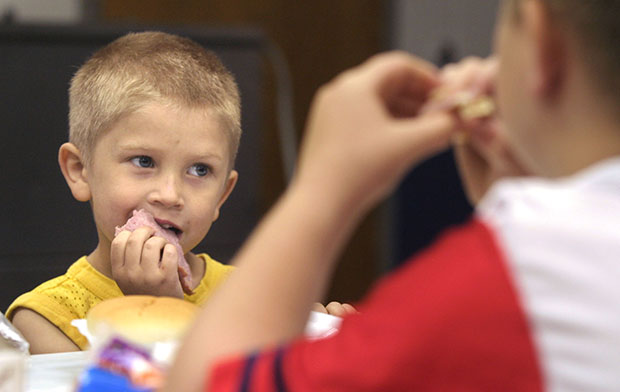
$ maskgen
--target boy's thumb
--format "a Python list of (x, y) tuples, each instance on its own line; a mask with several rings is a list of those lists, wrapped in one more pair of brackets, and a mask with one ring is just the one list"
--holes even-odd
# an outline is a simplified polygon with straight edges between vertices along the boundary
[(408, 161), (409, 165), (414, 164), (429, 158), (433, 155), (450, 147), (452, 138), (455, 132), (456, 126), (456, 119), (450, 113), (440, 112), (436, 112), (422, 115), (412, 118), (398, 120), (395, 125), (396, 131), (400, 136), (396, 141), (404, 160)]

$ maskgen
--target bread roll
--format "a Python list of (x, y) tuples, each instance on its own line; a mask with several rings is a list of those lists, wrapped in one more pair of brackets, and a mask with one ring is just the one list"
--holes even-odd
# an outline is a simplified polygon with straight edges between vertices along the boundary
[(103, 301), (91, 308), (87, 313), (86, 318), (89, 331), (95, 335), (107, 329), (137, 343), (148, 344), (159, 342), (180, 340), (192, 322), (197, 313), (199, 307), (186, 301), (170, 297), (158, 297), (146, 295), (129, 295)]

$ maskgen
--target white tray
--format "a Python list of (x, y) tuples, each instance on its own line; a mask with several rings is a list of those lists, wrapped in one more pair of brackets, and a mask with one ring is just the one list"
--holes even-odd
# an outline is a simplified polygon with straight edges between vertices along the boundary
[(28, 360), (26, 392), (73, 392), (77, 378), (86, 365), (91, 353), (88, 351), (80, 351), (76, 352), (70, 352), (60, 353), (31, 355)]

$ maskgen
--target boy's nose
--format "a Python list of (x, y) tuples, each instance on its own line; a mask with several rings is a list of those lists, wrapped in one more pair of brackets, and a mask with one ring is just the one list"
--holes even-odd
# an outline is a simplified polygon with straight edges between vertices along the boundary
[(165, 175), (156, 180), (155, 186), (148, 195), (148, 200), (150, 203), (159, 204), (167, 208), (171, 208), (175, 207), (178, 208), (183, 206), (182, 187), (181, 180), (172, 175)]

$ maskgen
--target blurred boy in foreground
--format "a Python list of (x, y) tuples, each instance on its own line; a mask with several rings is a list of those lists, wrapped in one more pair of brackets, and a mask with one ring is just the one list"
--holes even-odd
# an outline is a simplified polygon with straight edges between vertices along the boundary
[[(620, 237), (620, 84), (620, 51), (617, 45), (620, 13), (619, 0), (505, 0), (497, 23), (495, 61), (472, 61), (441, 71), (405, 54), (383, 54), (345, 73), (319, 91), (311, 111), (299, 165), (293, 183), (237, 256), (238, 269), (207, 304), (170, 370), (167, 390), (338, 391), (482, 390), (487, 391), (563, 390), (604, 391), (620, 389)], [(433, 245), (379, 284), (356, 313), (345, 317), (339, 334), (316, 342), (300, 338), (310, 305), (321, 296), (341, 249), (363, 215), (391, 191), (409, 168), (444, 148), (464, 129), (466, 138), (456, 147), (464, 180), (473, 201), (483, 196), (470, 223), (449, 231)], [(463, 118), (455, 106), (431, 100), (462, 93), (493, 94), (498, 108), (496, 116), (480, 120)], [(533, 174), (497, 181), (497, 177), (525, 173)]]

